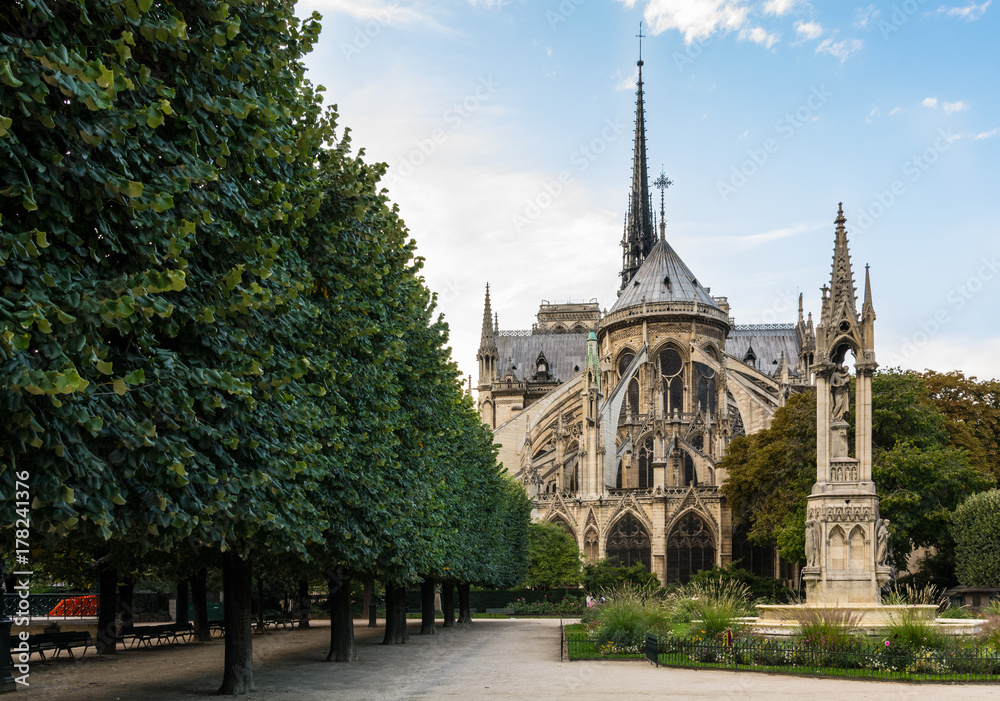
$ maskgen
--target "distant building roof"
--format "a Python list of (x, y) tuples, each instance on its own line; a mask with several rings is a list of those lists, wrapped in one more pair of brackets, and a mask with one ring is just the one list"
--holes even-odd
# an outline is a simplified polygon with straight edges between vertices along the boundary
[(693, 301), (719, 309), (716, 301), (664, 239), (660, 239), (654, 246), (633, 278), (623, 290), (610, 311), (614, 311), (642, 304), (644, 300), (648, 302)]
[(520, 380), (530, 379), (535, 372), (535, 363), (540, 352), (544, 353), (549, 365), (549, 372), (560, 382), (567, 381), (584, 368), (587, 350), (587, 333), (536, 334), (501, 331), (496, 340), (499, 353), (498, 372), (503, 377), (513, 364), (515, 377)]
[(739, 360), (744, 360), (751, 349), (756, 360), (753, 364), (758, 370), (771, 375), (779, 367), (782, 351), (793, 373), (798, 360), (799, 346), (794, 324), (762, 324), (760, 325), (739, 325), (732, 327), (725, 343), (725, 352)]

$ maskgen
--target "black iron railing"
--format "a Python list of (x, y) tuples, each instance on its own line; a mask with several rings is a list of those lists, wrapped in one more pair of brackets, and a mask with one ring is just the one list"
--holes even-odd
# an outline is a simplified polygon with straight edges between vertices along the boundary
[(737, 638), (728, 644), (724, 641), (650, 636), (634, 641), (598, 641), (583, 633), (566, 633), (566, 644), (569, 660), (620, 658), (646, 659), (661, 666), (738, 669), (780, 673), (836, 676), (899, 681), (1000, 682), (1000, 653), (989, 648), (959, 647), (948, 649), (912, 649), (896, 644), (875, 640), (845, 647), (801, 645), (786, 641), (748, 638)]

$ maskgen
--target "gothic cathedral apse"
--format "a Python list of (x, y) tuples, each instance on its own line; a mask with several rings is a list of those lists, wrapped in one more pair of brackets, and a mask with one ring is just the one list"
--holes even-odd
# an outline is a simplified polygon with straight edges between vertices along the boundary
[[(815, 368), (816, 336), (811, 314), (804, 318), (801, 301), (796, 324), (738, 325), (731, 316), (727, 297), (715, 296), (688, 267), (666, 239), (664, 190), (672, 184), (662, 173), (652, 184), (660, 190), (659, 213), (655, 211), (648, 182), (641, 59), (638, 74), (632, 181), (628, 199), (618, 297), (610, 309), (601, 310), (597, 301), (560, 304), (542, 303), (531, 330), (502, 331), (487, 286), (478, 361), (478, 406), (483, 421), (492, 429), (503, 465), (523, 484), (535, 501), (534, 518), (557, 523), (574, 537), (588, 562), (605, 558), (621, 565), (642, 564), (665, 582), (686, 582), (696, 571), (735, 563), (758, 574), (796, 581), (799, 572), (779, 559), (773, 548), (750, 547), (718, 487), (727, 479), (719, 464), (732, 438), (765, 429), (790, 393), (812, 388), (818, 376), (833, 402), (848, 400), (830, 389), (844, 374), (825, 359)], [(866, 457), (844, 461), (846, 453), (831, 443), (830, 464), (846, 471), (864, 469)], [(848, 255), (841, 214), (837, 217), (837, 255)], [(864, 359), (863, 328), (853, 321), (857, 349)], [(851, 472), (844, 480), (856, 485), (869, 477)], [(840, 425), (831, 425), (834, 442)]]

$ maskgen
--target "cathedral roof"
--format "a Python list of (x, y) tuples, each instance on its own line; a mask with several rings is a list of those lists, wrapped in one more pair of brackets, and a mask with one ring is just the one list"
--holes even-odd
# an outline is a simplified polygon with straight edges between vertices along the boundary
[(501, 332), (496, 340), (499, 354), (499, 372), (502, 377), (514, 365), (514, 376), (521, 381), (531, 378), (536, 372), (536, 360), (541, 352), (548, 363), (550, 374), (558, 381), (565, 382), (584, 369), (587, 352), (587, 333), (533, 334), (528, 333), (513, 335), (508, 332)]
[(654, 246), (631, 281), (622, 291), (610, 312), (641, 304), (645, 301), (651, 303), (676, 301), (685, 302), (696, 302), (718, 309), (718, 305), (707, 290), (698, 281), (690, 270), (665, 239), (661, 238)]
[(766, 374), (772, 374), (779, 368), (782, 351), (793, 371), (798, 359), (799, 344), (794, 325), (766, 324), (762, 325), (734, 326), (731, 329), (725, 343), (725, 352), (741, 361), (745, 360), (748, 350), (752, 347), (756, 360), (754, 367)]

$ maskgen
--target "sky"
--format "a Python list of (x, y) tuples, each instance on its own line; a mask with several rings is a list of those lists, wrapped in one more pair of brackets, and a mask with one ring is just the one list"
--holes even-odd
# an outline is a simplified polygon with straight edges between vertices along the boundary
[(863, 293), (864, 265), (870, 264), (876, 323), (876, 354), (881, 366), (963, 372), (985, 379), (1000, 376), (1000, 0), (900, 0), (872, 4), (794, 0), (299, 0), (298, 15), (322, 14), (321, 40), (307, 60), (309, 80), (326, 87), (326, 100), (367, 160), (388, 163), (385, 185), (425, 260), (424, 276), (450, 326), (453, 355), (463, 373), (475, 379), (486, 283), (502, 329), (530, 329), (541, 302), (597, 300), (603, 310), (613, 305), (619, 284), (622, 227), (631, 179), (640, 24), (650, 183), (662, 169), (673, 182), (664, 195), (668, 241), (713, 295), (727, 297), (737, 324), (795, 322), (799, 292), (818, 322), (821, 286), (830, 280), (837, 203), (843, 202), (856, 282)]

